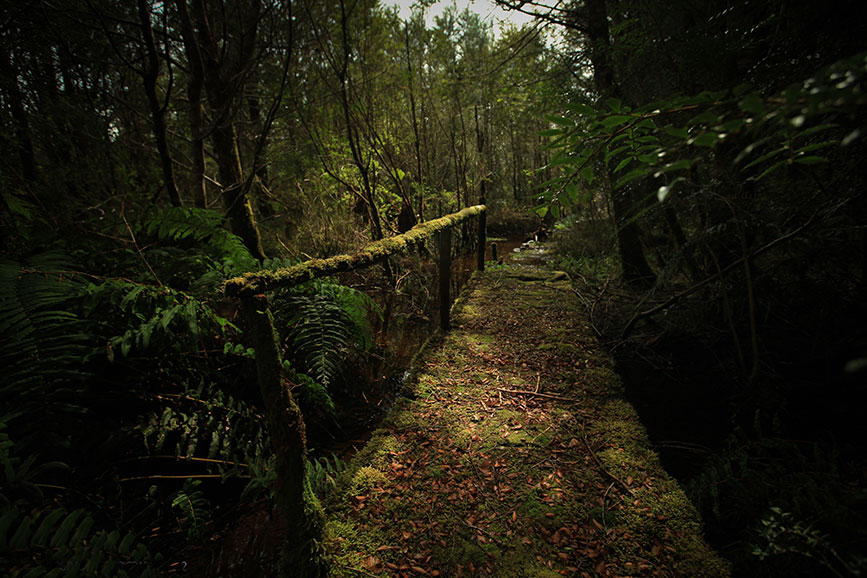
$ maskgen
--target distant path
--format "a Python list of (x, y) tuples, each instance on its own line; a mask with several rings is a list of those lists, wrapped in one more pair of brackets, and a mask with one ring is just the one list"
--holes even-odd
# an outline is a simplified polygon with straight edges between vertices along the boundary
[(328, 546), (336, 558), (333, 576), (474, 576), (542, 578), (558, 576), (605, 577), (648, 576), (693, 578), (728, 576), (726, 564), (702, 541), (695, 511), (674, 480), (663, 471), (631, 406), (621, 399), (622, 384), (594, 338), (566, 276), (529, 265), (509, 264), (475, 275), (455, 309), (452, 331), (428, 347), (409, 390), (411, 398), (398, 404), (381, 429), (353, 461), (353, 466), (327, 504), (330, 536)]

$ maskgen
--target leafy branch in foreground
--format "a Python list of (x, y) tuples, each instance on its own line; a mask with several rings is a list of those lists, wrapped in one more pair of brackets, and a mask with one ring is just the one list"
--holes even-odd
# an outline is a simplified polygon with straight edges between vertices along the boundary
[(562, 206), (570, 206), (588, 198), (579, 194), (578, 182), (592, 187), (604, 166), (614, 178), (613, 189), (620, 189), (639, 179), (653, 177), (658, 185), (656, 196), (661, 203), (671, 194), (677, 184), (690, 178), (690, 170), (700, 161), (707, 161), (724, 143), (737, 147), (734, 163), (745, 178), (758, 181), (787, 166), (812, 166), (826, 163), (833, 147), (848, 146), (862, 135), (861, 127), (849, 126), (855, 114), (867, 101), (860, 87), (867, 73), (867, 54), (860, 54), (825, 68), (803, 82), (768, 97), (746, 85), (724, 92), (703, 92), (695, 96), (680, 97), (632, 109), (616, 99), (606, 99), (604, 108), (597, 109), (577, 102), (567, 106), (569, 116), (547, 116), (553, 127), (542, 132), (543, 136), (551, 138), (549, 148), (555, 152), (546, 168), (561, 168), (561, 174), (544, 184), (543, 201), (536, 211), (543, 216), (550, 212), (558, 218)]

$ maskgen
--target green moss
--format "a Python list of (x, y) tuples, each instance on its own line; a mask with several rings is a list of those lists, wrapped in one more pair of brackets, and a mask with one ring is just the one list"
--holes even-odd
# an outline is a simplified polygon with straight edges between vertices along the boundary
[(227, 280), (224, 285), (224, 291), (227, 295), (235, 297), (245, 294), (250, 295), (282, 287), (291, 287), (313, 279), (370, 266), (383, 261), (389, 257), (395, 256), (421, 246), (438, 232), (461, 223), (485, 211), (485, 205), (476, 205), (447, 216), (420, 224), (404, 234), (379, 240), (369, 244), (355, 255), (339, 255), (325, 259), (313, 259), (297, 265), (272, 271), (265, 270), (249, 273)]
[(581, 348), (571, 343), (559, 342), (552, 342), (550, 343), (543, 343), (537, 346), (537, 350), (542, 351), (549, 351), (558, 355), (568, 356), (578, 354), (581, 352)]
[[(456, 565), (492, 566), (492, 575), (510, 578), (552, 578), (580, 567), (592, 575), (596, 562), (605, 561), (612, 576), (638, 576), (649, 563), (669, 575), (715, 578), (728, 574), (724, 564), (703, 542), (695, 510), (662, 469), (633, 408), (620, 398), (621, 382), (582, 318), (572, 319), (576, 297), (541, 272), (535, 281), (490, 272), (476, 276), (475, 291), (462, 302), (464, 325), (436, 340), (419, 359), (422, 369), (415, 377), (415, 399), (400, 401), (384, 425), (353, 464), (356, 469), (348, 474), (354, 488), (382, 489), (369, 494), (362, 507), (345, 493), (341, 503), (331, 502), (330, 516), (354, 521), (342, 527), (344, 539), (336, 548), (350, 569), (361, 569), (369, 556), (394, 564), (412, 566), (418, 552), (431, 555), (426, 570), (438, 569), (442, 575), (455, 575)], [(572, 398), (566, 401), (504, 393), (500, 397), (493, 388), (532, 390), (539, 375), (544, 392)], [(590, 562), (579, 549), (585, 538), (600, 547)], [(603, 468), (599, 468), (583, 440), (584, 435)], [(630, 487), (629, 492), (611, 478), (612, 474)], [(522, 315), (527, 302), (533, 306), (531, 315)], [(533, 337), (516, 335), (516, 326)], [(558, 532), (574, 540), (553, 539)]]
[(357, 494), (362, 494), (382, 486), (386, 482), (387, 478), (383, 472), (375, 468), (369, 466), (365, 466), (358, 469), (352, 479), (350, 487), (353, 492)]

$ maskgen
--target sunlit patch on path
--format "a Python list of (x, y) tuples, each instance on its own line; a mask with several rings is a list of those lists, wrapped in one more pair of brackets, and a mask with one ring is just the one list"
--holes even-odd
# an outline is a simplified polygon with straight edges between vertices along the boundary
[(695, 511), (677, 484), (662, 469), (631, 406), (621, 399), (621, 383), (592, 335), (566, 277), (524, 264), (493, 268), (474, 277), (455, 309), (453, 330), (429, 346), (404, 399), (357, 458), (329, 502), (328, 547), (334, 557), (333, 576), (494, 576), (499, 577), (610, 576), (710, 577), (728, 575), (726, 565), (704, 543)]

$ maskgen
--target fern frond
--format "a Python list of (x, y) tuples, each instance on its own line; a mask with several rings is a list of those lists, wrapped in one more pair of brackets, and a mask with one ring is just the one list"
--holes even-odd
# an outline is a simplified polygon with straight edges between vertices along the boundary
[(172, 496), (171, 506), (177, 512), (181, 529), (185, 531), (190, 539), (195, 540), (201, 537), (204, 533), (206, 524), (210, 516), (211, 504), (204, 494), (198, 487), (202, 480), (188, 479), (184, 482), (183, 488)]
[(289, 320), (291, 346), (306, 372), (326, 388), (338, 374), (340, 361), (351, 337), (350, 322), (342, 307), (329, 297), (321, 294), (317, 294), (307, 297), (294, 298), (295, 310)]
[(158, 575), (151, 565), (156, 560), (142, 543), (136, 543), (133, 534), (122, 535), (119, 531), (94, 530), (95, 520), (82, 509), (69, 512), (59, 507), (34, 513), (23, 513), (16, 509), (9, 509), (0, 516), (0, 564), (8, 568), (14, 568), (11, 577), (75, 576), (80, 575), (95, 576), (108, 578), (118, 576), (154, 577)]
[(95, 351), (98, 338), (92, 331), (92, 325), (74, 312), (83, 293), (82, 284), (58, 272), (70, 269), (67, 257), (58, 253), (44, 253), (30, 258), (27, 263), (0, 262), (0, 366), (4, 367), (4, 379), (0, 384), (0, 405), (4, 413), (0, 418), (8, 423), (15, 422), (20, 436), (26, 436), (28, 432), (37, 432), (46, 424), (53, 425), (60, 413), (80, 413), (84, 410), (76, 401), (90, 376), (81, 366)]

